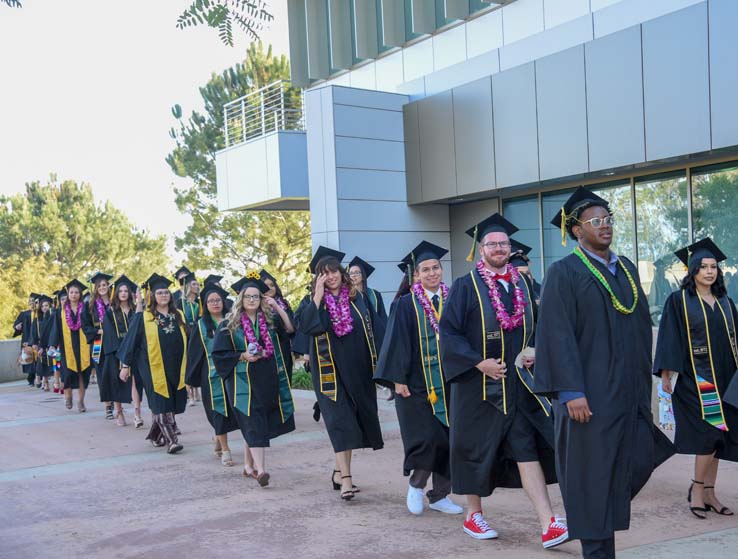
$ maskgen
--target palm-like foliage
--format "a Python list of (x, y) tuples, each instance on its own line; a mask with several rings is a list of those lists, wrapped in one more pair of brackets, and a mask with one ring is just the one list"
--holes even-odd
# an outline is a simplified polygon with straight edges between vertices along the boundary
[(177, 28), (182, 29), (199, 25), (207, 25), (218, 30), (219, 37), (224, 44), (233, 46), (233, 30), (234, 24), (241, 28), (251, 40), (257, 40), (266, 23), (270, 22), (274, 18), (267, 10), (267, 4), (265, 0), (194, 0), (192, 4), (180, 15), (177, 21)]
[(22, 4), (20, 0), (0, 0), (0, 2), (1, 2), (8, 6), (12, 8), (21, 8)]

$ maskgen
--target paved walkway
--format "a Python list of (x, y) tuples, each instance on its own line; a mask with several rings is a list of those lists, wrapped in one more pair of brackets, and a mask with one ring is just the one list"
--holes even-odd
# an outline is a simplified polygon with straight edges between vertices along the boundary
[[(296, 391), (298, 431), (276, 440), (267, 457), (272, 483), (266, 490), (240, 475), (243, 460), (237, 432), (230, 436), (237, 466), (224, 469), (212, 454), (210, 429), (199, 403), (179, 418), (185, 450), (173, 457), (143, 441), (147, 429), (121, 428), (106, 420), (94, 385), (88, 393), (86, 414), (66, 410), (60, 396), (27, 388), (24, 383), (0, 384), (0, 557), (18, 559), (52, 557), (186, 559), (200, 557), (308, 558), (397, 559), (470, 558), (578, 558), (579, 544), (573, 541), (547, 553), (542, 550), (534, 513), (522, 490), (501, 490), (484, 502), (488, 519), (500, 533), (499, 541), (475, 542), (461, 531), (461, 518), (428, 511), (421, 517), (412, 517), (404, 507), (406, 481), (401, 474), (402, 448), (393, 404), (380, 401), (380, 415), (386, 446), (381, 452), (359, 451), (354, 457), (354, 480), (363, 490), (352, 503), (343, 503), (328, 483), (334, 460), (323, 427), (312, 420), (313, 393)], [(690, 516), (685, 499), (692, 459), (678, 455), (659, 469), (634, 504), (630, 531), (618, 534), (619, 558), (735, 557), (738, 546), (738, 519), (711, 515), (703, 522)], [(738, 510), (738, 466), (726, 463), (721, 469), (719, 485), (724, 502)], [(563, 509), (556, 485), (550, 489), (558, 513)]]

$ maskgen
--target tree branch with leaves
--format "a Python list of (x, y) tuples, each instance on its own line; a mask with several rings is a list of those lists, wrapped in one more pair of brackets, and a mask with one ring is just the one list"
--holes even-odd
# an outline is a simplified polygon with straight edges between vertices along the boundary
[(177, 19), (177, 28), (182, 29), (202, 25), (217, 29), (219, 37), (224, 44), (230, 46), (234, 45), (233, 27), (238, 26), (250, 40), (258, 40), (266, 24), (273, 20), (273, 16), (267, 11), (267, 2), (263, 0), (195, 0)]

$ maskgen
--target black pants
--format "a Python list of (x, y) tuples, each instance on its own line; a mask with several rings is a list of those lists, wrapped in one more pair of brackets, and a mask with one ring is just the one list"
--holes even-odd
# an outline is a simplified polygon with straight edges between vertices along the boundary
[(415, 488), (424, 489), (428, 480), (432, 474), (432, 489), (426, 493), (430, 503), (434, 503), (447, 497), (451, 490), (451, 481), (443, 476), (437, 473), (424, 470), (414, 469), (409, 479), (409, 484)]
[(615, 559), (615, 540), (613, 536), (608, 539), (602, 540), (581, 540), (582, 552), (582, 557), (585, 559)]

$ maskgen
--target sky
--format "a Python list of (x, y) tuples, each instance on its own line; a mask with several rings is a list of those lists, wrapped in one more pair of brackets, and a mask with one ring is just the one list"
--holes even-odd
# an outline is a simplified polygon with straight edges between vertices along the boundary
[[(164, 159), (175, 145), (168, 132), (176, 123), (170, 108), (178, 102), (186, 115), (203, 107), (197, 88), (205, 84), (212, 73), (221, 71), (243, 60), (248, 41), (242, 34), (234, 47), (223, 46), (215, 30), (205, 26), (180, 30), (175, 27), (177, 17), (192, 0), (24, 0), (22, 9), (12, 9), (0, 4), (0, 194), (22, 193), (26, 182), (46, 180), (54, 172), (60, 180), (71, 179), (90, 183), (97, 201), (109, 200), (126, 213), (136, 226), (170, 236), (170, 256), (175, 257), (172, 238), (186, 228), (191, 218), (178, 212), (174, 203), (173, 186), (187, 186), (188, 181), (175, 177)], [(275, 53), (288, 54), (286, 0), (268, 0), (275, 19), (261, 36), (265, 44), (272, 44)]]

